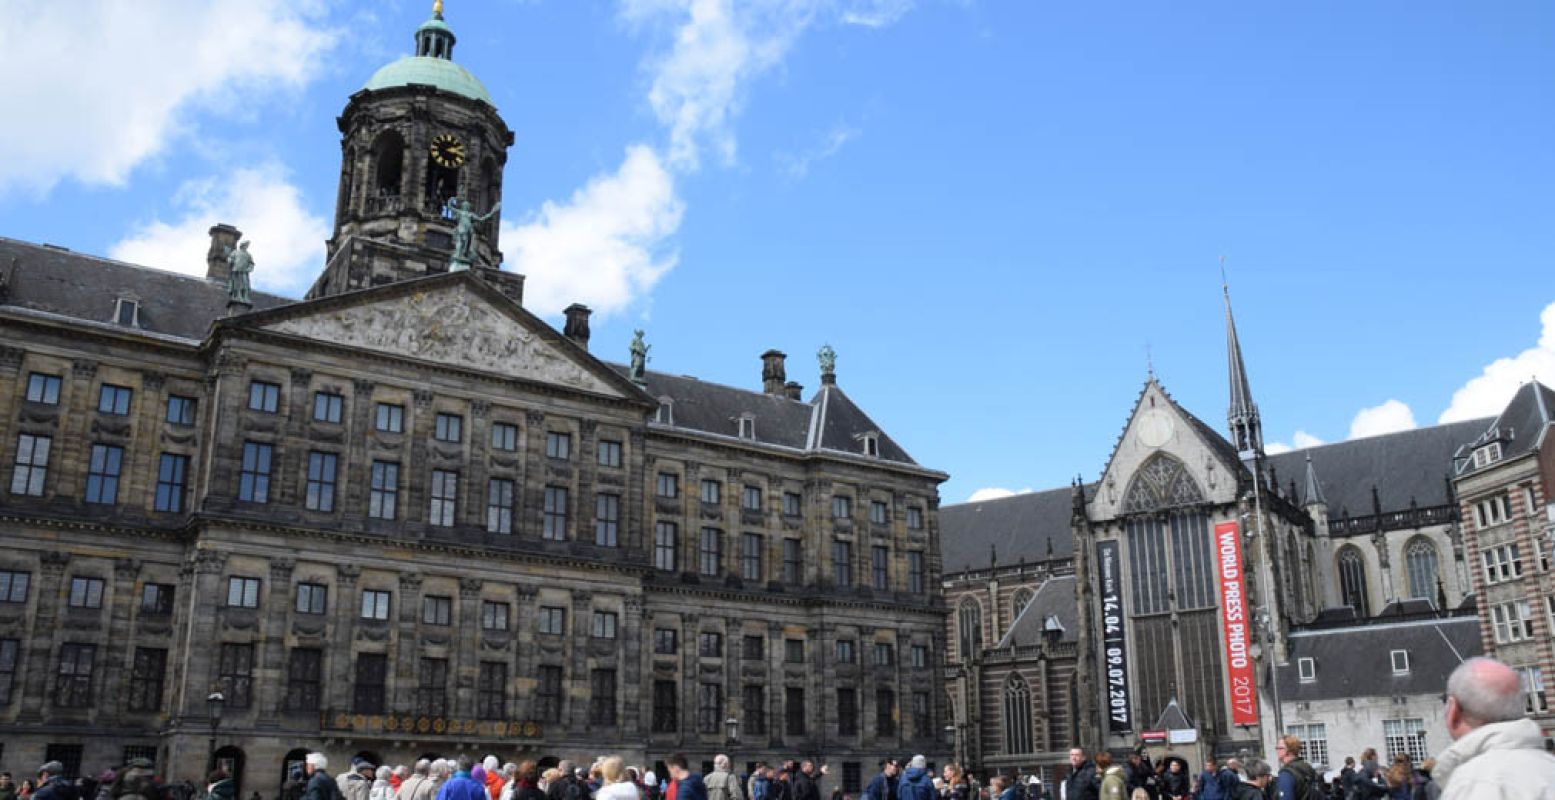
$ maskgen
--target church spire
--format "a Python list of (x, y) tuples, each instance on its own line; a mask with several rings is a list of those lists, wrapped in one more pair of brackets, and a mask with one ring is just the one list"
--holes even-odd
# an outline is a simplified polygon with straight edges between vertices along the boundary
[(1321, 488), (1321, 483), (1318, 479), (1310, 453), (1307, 453), (1305, 464), (1305, 484), (1302, 498), (1303, 506), (1322, 505), (1326, 506), (1327, 502)]
[(1223, 293), (1225, 306), (1227, 333), (1229, 392), (1228, 420), (1232, 443), (1237, 449), (1244, 461), (1263, 456), (1263, 447), (1260, 418), (1257, 405), (1253, 402), (1232, 312), (1228, 283), (1223, 282)]

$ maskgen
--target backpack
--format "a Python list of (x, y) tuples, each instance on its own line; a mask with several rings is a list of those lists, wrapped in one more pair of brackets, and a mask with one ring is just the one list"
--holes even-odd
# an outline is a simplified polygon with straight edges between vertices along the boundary
[(1289, 772), (1292, 776), (1295, 784), (1294, 791), (1297, 800), (1328, 800), (1328, 796), (1323, 789), (1321, 781), (1309, 767), (1305, 770), (1292, 769), (1286, 766), (1281, 772)]

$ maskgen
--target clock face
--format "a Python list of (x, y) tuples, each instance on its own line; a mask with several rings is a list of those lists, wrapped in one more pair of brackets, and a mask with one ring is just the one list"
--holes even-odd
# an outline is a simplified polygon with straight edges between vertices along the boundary
[(1136, 427), (1136, 439), (1141, 445), (1152, 448), (1157, 448), (1166, 444), (1171, 438), (1174, 432), (1174, 423), (1171, 415), (1161, 409), (1157, 408), (1146, 411), (1139, 420)]
[(437, 136), (431, 141), (430, 153), (433, 160), (442, 167), (456, 168), (463, 165), (466, 157), (463, 143), (452, 134), (444, 133)]

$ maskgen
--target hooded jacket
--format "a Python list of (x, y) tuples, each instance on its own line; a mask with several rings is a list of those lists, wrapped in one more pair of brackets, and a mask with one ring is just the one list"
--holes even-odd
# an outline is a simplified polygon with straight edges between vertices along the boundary
[(1115, 764), (1109, 767), (1104, 773), (1100, 783), (1099, 796), (1100, 800), (1128, 800), (1129, 794), (1127, 783), (1127, 774), (1123, 767)]
[(909, 767), (904, 772), (898, 783), (897, 800), (935, 800), (935, 791), (928, 770), (924, 768)]
[(1481, 726), (1459, 739), (1438, 757), (1432, 776), (1443, 788), (1441, 800), (1555, 800), (1555, 757), (1544, 751), (1543, 736), (1539, 726), (1531, 720), (1522, 719)]

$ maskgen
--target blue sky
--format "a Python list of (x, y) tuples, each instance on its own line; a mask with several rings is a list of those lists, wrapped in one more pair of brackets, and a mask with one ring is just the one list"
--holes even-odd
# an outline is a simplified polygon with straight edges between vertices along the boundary
[[(1218, 256), (1224, 255), (1252, 383), (1271, 443), (1313, 443), (1494, 412), (1521, 380), (1555, 381), (1555, 194), (1555, 6), (1544, 2), (1090, 3), (875, 0), (632, 0), (625, 2), (447, 0), (447, 20), (460, 37), (455, 57), (484, 81), (516, 137), (505, 174), (503, 247), (510, 267), (527, 272), (532, 306), (552, 319), (573, 299), (595, 306), (594, 352), (622, 361), (634, 326), (647, 329), (654, 368), (757, 389), (762, 350), (788, 351), (790, 377), (814, 389), (818, 346), (837, 348), (839, 383), (922, 463), (951, 472), (943, 498), (957, 503), (981, 488), (1044, 488), (1098, 475), (1152, 362), (1168, 391), (1210, 423), (1222, 426), (1227, 393)], [(0, 102), (13, 113), (0, 129), (0, 234), (185, 271), (202, 271), (206, 227), (232, 221), (253, 238), (260, 286), (299, 297), (316, 272), (332, 213), (340, 155), (335, 116), (376, 67), (406, 52), (431, 3), (111, 2), (44, 4), (0, 0)]]

